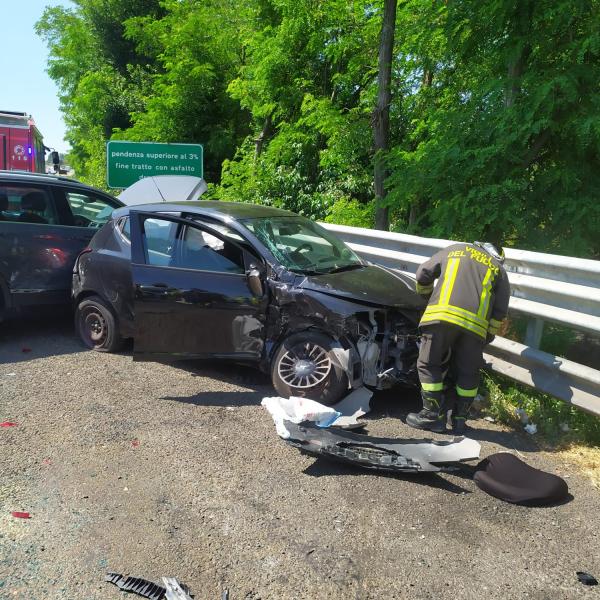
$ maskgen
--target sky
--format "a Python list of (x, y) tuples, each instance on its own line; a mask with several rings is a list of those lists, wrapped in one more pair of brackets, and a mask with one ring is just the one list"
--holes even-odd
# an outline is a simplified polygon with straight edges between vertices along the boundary
[(46, 72), (48, 52), (46, 45), (35, 33), (34, 24), (40, 18), (46, 5), (72, 6), (69, 0), (0, 0), (0, 38), (4, 50), (0, 54), (0, 110), (22, 111), (31, 114), (43, 136), (45, 145), (61, 152), (68, 151), (68, 144), (64, 141), (65, 127), (59, 107), (58, 90)]

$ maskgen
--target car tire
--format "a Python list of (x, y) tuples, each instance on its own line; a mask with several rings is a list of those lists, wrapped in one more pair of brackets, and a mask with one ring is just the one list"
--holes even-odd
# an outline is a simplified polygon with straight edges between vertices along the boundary
[(116, 352), (122, 347), (124, 340), (121, 338), (116, 318), (112, 310), (104, 300), (97, 296), (90, 296), (81, 301), (77, 307), (75, 315), (75, 324), (77, 332), (84, 343), (89, 348), (101, 352)]
[(293, 396), (306, 397), (326, 405), (332, 405), (339, 401), (344, 396), (348, 389), (348, 378), (346, 372), (338, 363), (333, 353), (334, 342), (327, 336), (317, 332), (307, 331), (300, 333), (294, 334), (285, 339), (276, 353), (271, 365), (271, 376), (274, 387), (279, 395), (286, 398)]

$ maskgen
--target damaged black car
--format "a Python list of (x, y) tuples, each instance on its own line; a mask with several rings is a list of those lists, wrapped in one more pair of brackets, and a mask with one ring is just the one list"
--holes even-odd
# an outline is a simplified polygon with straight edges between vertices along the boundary
[(351, 389), (366, 385), (380, 390), (398, 384), (416, 385), (417, 325), (426, 302), (416, 293), (414, 280), (404, 274), (364, 261), (334, 235), (311, 220), (281, 209), (240, 203), (203, 201), (118, 208), (76, 261), (73, 276), (76, 329), (87, 346), (99, 351), (116, 351), (126, 338), (134, 338), (134, 360), (162, 361), (196, 358), (214, 358), (254, 364), (269, 374), (280, 396), (305, 396), (332, 405)]

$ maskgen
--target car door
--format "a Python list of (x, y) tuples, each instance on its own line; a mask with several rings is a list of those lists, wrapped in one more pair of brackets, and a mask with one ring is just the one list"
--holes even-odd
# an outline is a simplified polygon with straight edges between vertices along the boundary
[[(69, 304), (72, 270), (75, 259), (97, 231), (97, 227), (108, 219), (113, 208), (121, 205), (119, 201), (105, 198), (93, 192), (81, 191), (77, 188), (72, 191), (56, 185), (45, 185), (38, 182), (0, 180), (0, 282), (8, 291), (9, 304), (14, 308), (36, 305)], [(82, 205), (96, 219), (78, 222), (69, 204), (72, 198), (75, 205)]]
[(259, 291), (252, 292), (249, 286), (248, 271), (261, 269), (261, 259), (219, 231), (208, 226), (194, 223), (187, 219), (152, 213), (132, 211), (130, 216), (132, 263), (132, 275), (134, 290), (134, 357), (138, 360), (168, 360), (185, 357), (214, 357), (259, 360), (263, 351), (265, 332), (266, 294)]
[(71, 265), (62, 245), (60, 217), (51, 191), (47, 186), (37, 183), (6, 181), (0, 183), (0, 278), (8, 292), (10, 306), (17, 307), (39, 304), (69, 303)]

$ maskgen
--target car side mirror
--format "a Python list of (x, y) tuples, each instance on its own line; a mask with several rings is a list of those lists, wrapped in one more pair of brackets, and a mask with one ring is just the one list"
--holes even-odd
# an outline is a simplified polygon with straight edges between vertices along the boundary
[(247, 272), (247, 279), (249, 288), (253, 295), (257, 297), (262, 297), (264, 293), (263, 285), (260, 271), (256, 267), (252, 266)]

